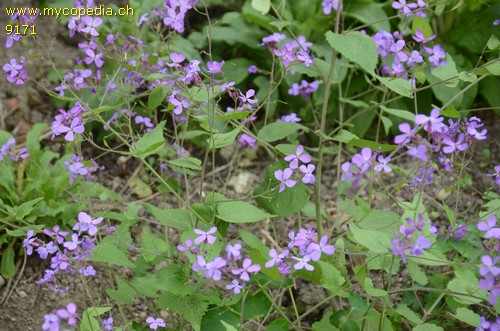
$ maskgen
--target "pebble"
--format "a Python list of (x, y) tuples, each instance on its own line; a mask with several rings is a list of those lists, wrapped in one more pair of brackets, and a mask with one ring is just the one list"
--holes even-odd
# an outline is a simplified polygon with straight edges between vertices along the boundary
[(25, 291), (21, 290), (17, 292), (19, 293), (18, 294), (20, 298), (24, 298), (27, 297), (27, 293)]

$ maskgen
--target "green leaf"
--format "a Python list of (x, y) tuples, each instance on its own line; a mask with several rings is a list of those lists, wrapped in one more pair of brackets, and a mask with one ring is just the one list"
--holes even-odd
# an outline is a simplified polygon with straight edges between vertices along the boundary
[(349, 146), (350, 145), (361, 148), (365, 147), (369, 147), (370, 149), (375, 150), (379, 149), (382, 152), (387, 152), (395, 150), (398, 148), (396, 145), (383, 144), (368, 140), (362, 139), (354, 139), (350, 141), (349, 142)]
[(306, 186), (300, 183), (291, 188), (286, 188), (283, 192), (278, 192), (279, 183), (276, 179), (268, 177), (254, 192), (255, 199), (260, 207), (264, 208), (273, 215), (285, 216), (289, 216), (301, 210), (306, 205), (309, 200), (309, 188)]
[(453, 292), (459, 293), (463, 293), (463, 295), (452, 294), (455, 300), (460, 303), (468, 305), (471, 304), (479, 304), (482, 300), (476, 297), (479, 295), (478, 280), (474, 273), (474, 270), (470, 268), (460, 267), (456, 267), (455, 272), (455, 277), (447, 285), (447, 289)]
[(363, 288), (364, 288), (366, 293), (370, 296), (377, 297), (383, 297), (387, 296), (388, 292), (382, 289), (380, 289), (374, 288), (373, 284), (372, 279), (367, 277), (365, 280)]
[(224, 77), (226, 81), (233, 81), (237, 84), (241, 83), (247, 78), (249, 74), (248, 69), (249, 66), (255, 64), (255, 62), (245, 58), (237, 58), (226, 61), (224, 67)]
[[(448, 80), (454, 78), (455, 78), (459, 75), (454, 61), (452, 57), (447, 52), (446, 57), (446, 65), (444, 66), (439, 66), (432, 71), (433, 75), (441, 80)], [(458, 85), (459, 81), (458, 79), (454, 79), (449, 82), (448, 82), (443, 85), (450, 87), (455, 87)]]
[[(281, 318), (273, 321), (267, 326), (266, 331), (286, 331), (290, 330), (290, 321), (289, 323), (287, 319)], [(335, 331), (334, 329), (330, 329), (329, 331)], [(314, 329), (314, 324), (313, 327)]]
[(83, 331), (96, 331), (101, 329), (99, 322), (95, 317), (97, 317), (111, 310), (111, 307), (91, 307), (89, 308), (83, 312), (80, 326), (80, 330)]
[(309, 130), (308, 128), (302, 125), (297, 123), (281, 122), (277, 122), (267, 125), (258, 131), (258, 135), (260, 138), (268, 142), (273, 142), (285, 138), (299, 130), (303, 130), (304, 132), (308, 132)]
[(142, 248), (141, 252), (143, 253), (144, 258), (147, 262), (151, 262), (158, 256), (166, 252), (167, 250), (167, 245), (164, 239), (162, 239), (152, 234), (148, 228), (144, 226), (142, 233)]
[(222, 307), (218, 307), (210, 310), (203, 316), (201, 324), (201, 330), (206, 331), (218, 330), (225, 331), (235, 331), (240, 330), (239, 324), (240, 320), (238, 315), (232, 311), (226, 308)]
[(201, 165), (201, 160), (191, 157), (182, 157), (174, 160), (168, 161), (167, 162), (168, 164), (179, 167), (184, 168), (200, 171), (202, 170)]
[(413, 19), (412, 25), (412, 29), (415, 33), (418, 30), (422, 31), (423, 34), (425, 38), (429, 38), (433, 35), (433, 31), (431, 26), (424, 18), (417, 16), (416, 15)]
[(19, 206), (15, 207), (15, 216), (16, 220), (20, 221), (22, 220), (33, 211), (35, 205), (44, 199), (45, 198), (41, 197), (26, 202), (22, 204)]
[(399, 226), (399, 222), (400, 216), (392, 211), (384, 210), (376, 210), (374, 209), (360, 219), (356, 224), (358, 226), (363, 229), (373, 230), (380, 231), (391, 234), (398, 230)]
[(409, 321), (413, 323), (418, 325), (423, 323), (422, 319), (413, 311), (404, 304), (401, 304), (394, 310)]
[(418, 264), (413, 261), (408, 261), (408, 262), (406, 266), (411, 278), (417, 283), (423, 286), (427, 285), (428, 283), (428, 278), (426, 274), (421, 269)]
[(350, 142), (350, 141), (355, 139), (359, 139), (359, 137), (348, 131), (343, 129), (342, 128), (334, 138), (333, 136), (333, 140), (346, 143)]
[[(258, 292), (255, 294), (251, 294), (246, 297), (244, 305), (243, 315), (244, 319), (248, 320), (258, 318), (263, 316), (267, 314), (271, 305), (271, 303), (267, 297), (263, 292)], [(238, 309), (240, 306), (238, 303)]]
[(38, 123), (33, 126), (28, 134), (27, 133), (26, 145), (30, 153), (33, 154), (39, 151), (40, 149), (40, 136), (43, 129), (47, 127), (48, 126), (44, 123)]
[(13, 246), (13, 245), (15, 241), (11, 239), (11, 241), (7, 248), (3, 253), (2, 258), (1, 256), (0, 272), (2, 276), (6, 279), (8, 279), (12, 278), (15, 274), (15, 252)]
[(28, 230), (33, 230), (35, 234), (42, 231), (45, 226), (44, 224), (40, 224), (36, 225), (33, 225), (20, 228), (19, 228), (15, 230), (6, 229), (8, 236), (13, 237), (25, 237), (27, 233)]
[(224, 147), (232, 144), (235, 140), (237, 136), (240, 132), (242, 128), (238, 127), (227, 133), (217, 133), (213, 134), (213, 137), (209, 137), (208, 140), (208, 145), (210, 149), (216, 149)]
[(143, 135), (130, 149), (133, 156), (144, 158), (148, 156), (156, 153), (163, 148), (165, 143), (163, 135), (163, 129), (165, 125), (166, 121), (162, 121), (151, 131)]
[(269, 24), (278, 28), (279, 31), (282, 31), (284, 27), (289, 26), (294, 24), (293, 22), (285, 21), (273, 21), (275, 22), (270, 22)]
[(471, 310), (465, 307), (458, 307), (455, 315), (452, 314), (455, 318), (465, 323), (474, 327), (478, 327), (480, 324), (480, 315), (479, 315), (475, 313)]
[(157, 306), (161, 309), (170, 309), (177, 313), (182, 315), (186, 320), (190, 322), (194, 330), (199, 331), (201, 330), (201, 321), (203, 316), (207, 310), (208, 306), (208, 303), (197, 295), (178, 295), (167, 292), (158, 299)]
[(321, 269), (321, 280), (320, 282), (322, 286), (332, 292), (333, 294), (345, 297), (349, 295), (341, 288), (345, 281), (345, 278), (341, 275), (340, 271), (331, 264), (323, 261), (318, 261), (317, 263)]
[(379, 106), (384, 112), (397, 117), (401, 118), (410, 122), (413, 123), (415, 115), (415, 114), (410, 112), (406, 110), (389, 108), (381, 105), (382, 106)]
[(100, 242), (92, 251), (92, 256), (89, 260), (91, 261), (107, 263), (114, 265), (135, 268), (135, 264), (130, 261), (125, 253), (114, 245), (106, 242)]
[(150, 204), (145, 204), (146, 210), (152, 214), (161, 224), (181, 230), (185, 231), (192, 228), (191, 222), (192, 222), (191, 216), (191, 212), (189, 210), (181, 209), (161, 209), (154, 206)]
[(162, 86), (156, 86), (151, 92), (148, 98), (148, 110), (150, 111), (154, 111), (162, 102), (165, 98), (167, 94), (166, 89)]
[(456, 106), (450, 105), (447, 108), (441, 111), (441, 115), (452, 118), (460, 118), (461, 116), (461, 115), (455, 107)]
[(421, 324), (413, 328), (412, 331), (444, 331), (444, 329), (443, 328), (430, 323), (424, 323), (426, 324)]
[(241, 231), (240, 234), (241, 239), (250, 247), (255, 249), (259, 251), (264, 257), (268, 257), (269, 248), (264, 244), (260, 238), (249, 232), (245, 231)]
[(377, 31), (386, 30), (384, 31), (389, 31), (391, 28), (389, 21), (385, 12), (380, 4), (370, 3), (365, 3), (361, 4), (355, 4), (349, 7), (349, 11), (345, 11), (346, 16), (351, 16), (363, 23), (368, 24)]
[(327, 31), (326, 34), (326, 38), (329, 44), (340, 53), (351, 61), (357, 64), (367, 72), (373, 75), (378, 61), (378, 57), (377, 48), (373, 40), (368, 36), (356, 31), (342, 35)]
[(391, 245), (391, 241), (392, 237), (390, 234), (382, 232), (362, 229), (355, 225), (351, 223), (350, 226), (353, 236), (356, 242), (367, 248), (374, 253), (386, 253), (390, 251)]
[(271, 0), (252, 0), (251, 5), (255, 10), (259, 11), (262, 15), (266, 15), (269, 11), (271, 7)]
[(413, 90), (411, 84), (408, 80), (397, 77), (384, 77), (376, 75), (376, 78), (389, 89), (401, 95), (409, 98), (413, 98), (413, 94), (412, 92)]
[(126, 304), (132, 304), (133, 299), (136, 297), (137, 293), (135, 289), (126, 282), (120, 278), (118, 278), (117, 281), (117, 290), (110, 288), (106, 290), (107, 295), (112, 299), (118, 302)]
[(219, 202), (217, 205), (217, 213), (218, 217), (227, 222), (232, 223), (249, 223), (258, 222), (267, 218), (271, 217), (273, 216), (269, 214), (248, 203), (241, 201), (232, 201), (230, 202)]

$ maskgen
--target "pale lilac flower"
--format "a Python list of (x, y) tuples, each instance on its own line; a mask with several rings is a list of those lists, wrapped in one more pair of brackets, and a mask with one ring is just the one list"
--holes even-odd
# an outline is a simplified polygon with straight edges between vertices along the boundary
[(242, 268), (234, 269), (230, 271), (235, 275), (240, 275), (240, 279), (247, 282), (251, 279), (250, 278), (249, 273), (258, 273), (261, 269), (260, 265), (256, 264), (252, 264), (252, 260), (249, 258), (245, 258), (242, 264)]
[(294, 269), (299, 270), (304, 269), (304, 268), (309, 271), (310, 271), (314, 270), (314, 266), (310, 265), (311, 264), (307, 263), (311, 261), (311, 257), (308, 255), (306, 255), (302, 257), (298, 257), (292, 256), (292, 259), (296, 260), (298, 262), (294, 265)]
[(240, 251), (242, 247), (240, 243), (237, 243), (233, 245), (228, 244), (225, 249), (225, 250), (227, 253), (227, 259), (230, 260), (230, 259), (239, 260), (242, 256), (241, 252)]
[(410, 124), (406, 123), (401, 123), (398, 127), (402, 134), (396, 136), (393, 142), (401, 147), (405, 145), (410, 142), (416, 130), (411, 128)]
[(301, 165), (299, 168), (302, 174), (303, 174), (302, 178), (302, 182), (305, 184), (313, 184), (315, 181), (315, 176), (311, 173), (313, 173), (315, 169), (315, 165), (311, 164), (306, 165)]
[(379, 155), (378, 158), (378, 164), (374, 166), (374, 171), (379, 172), (383, 171), (388, 173), (392, 171), (392, 168), (387, 164), (391, 161), (391, 157), (390, 156), (384, 157), (381, 155)]
[(468, 144), (464, 142), (465, 136), (461, 132), (458, 137), (456, 141), (454, 141), (449, 137), (448, 136), (443, 139), (443, 144), (448, 145), (444, 147), (443, 148), (443, 152), (449, 154), (450, 154), (456, 151), (464, 151), (468, 148)]
[(81, 232), (88, 232), (89, 235), (94, 236), (98, 231), (98, 229), (96, 225), (100, 224), (103, 220), (103, 217), (101, 217), (94, 219), (88, 214), (84, 212), (80, 212), (78, 215), (78, 220), (79, 222), (74, 225), (73, 230), (78, 230), (80, 235)]
[(46, 235), (55, 237), (58, 244), (62, 244), (64, 241), (64, 237), (68, 235), (70, 233), (67, 231), (60, 231), (60, 227), (59, 225), (55, 225), (52, 230), (51, 230), (47, 228), (44, 229), (44, 232)]
[(213, 75), (216, 74), (222, 73), (222, 68), (224, 64), (224, 61), (219, 62), (215, 61), (209, 61), (208, 63), (207, 61), (208, 72)]
[(92, 265), (90, 265), (85, 268), (80, 268), (79, 272), (83, 275), (82, 276), (86, 278), (91, 276), (95, 276), (96, 275), (96, 271)]
[(96, 29), (96, 27), (100, 26), (103, 22), (103, 20), (99, 17), (95, 17), (85, 16), (81, 19), (83, 28), (79, 28), (79, 32), (83, 33), (87, 33), (95, 37), (99, 35), (99, 34)]
[(278, 118), (277, 122), (283, 122), (296, 123), (301, 122), (301, 118), (296, 115), (298, 114), (294, 113), (292, 113), (288, 115), (283, 115), (279, 120)]
[(235, 86), (235, 82), (230, 82), (228, 83), (223, 83), (221, 86), (220, 92), (225, 92), (225, 91), (229, 90)]
[(487, 232), (484, 234), (484, 238), (489, 239), (489, 238), (493, 238), (500, 239), (500, 229), (499, 227), (495, 227), (497, 223), (497, 218), (495, 215), (491, 215), (487, 218), (486, 222), (478, 222), (477, 227), (480, 231)]
[(324, 253), (328, 255), (332, 255), (335, 251), (335, 249), (333, 245), (329, 245), (328, 242), (328, 238), (327, 236), (323, 236), (320, 240), (320, 242), (318, 243), (313, 242), (308, 245), (307, 250), (307, 255), (309, 255), (310, 256), (312, 261), (318, 261), (321, 257), (322, 253)]
[(210, 278), (216, 281), (218, 281), (221, 279), (222, 273), (220, 269), (226, 266), (227, 262), (223, 258), (218, 256), (212, 261), (206, 264), (205, 269), (205, 277)]
[(429, 240), (424, 236), (420, 236), (416, 241), (413, 247), (411, 248), (410, 253), (414, 255), (423, 255), (423, 250), (431, 247), (431, 244)]
[(60, 318), (65, 319), (67, 320), (67, 324), (70, 325), (75, 325), (77, 322), (77, 308), (76, 304), (72, 303), (69, 303), (66, 307), (66, 308), (59, 309), (57, 310), (57, 314)]
[(440, 112), (439, 108), (433, 108), (430, 115), (428, 116), (424, 114), (419, 114), (415, 116), (415, 124), (418, 125), (423, 125), (426, 131), (430, 133), (437, 131), (438, 131), (445, 125), (442, 123), (444, 119), (441, 115), (440, 117)]
[(424, 162), (428, 162), (429, 159), (427, 153), (427, 149), (425, 145), (424, 144), (420, 144), (416, 146), (412, 146), (408, 147), (408, 155), (412, 156), (413, 159), (419, 159)]
[(136, 26), (139, 27), (144, 23), (148, 22), (149, 21), (148, 18), (149, 13), (144, 13), (146, 14), (141, 15), (141, 17), (140, 17), (138, 22), (137, 22)]
[(205, 270), (207, 264), (203, 256), (202, 255), (198, 255), (197, 257), (197, 261), (192, 265), (192, 269), (194, 272), (198, 272), (202, 270)]
[(149, 316), (148, 318), (147, 316), (146, 322), (148, 323), (151, 330), (155, 330), (159, 328), (160, 327), (164, 327), (166, 326), (165, 321), (161, 318), (155, 318), (151, 316)]
[(296, 185), (297, 181), (295, 180), (290, 179), (293, 173), (292, 169), (288, 168), (284, 169), (286, 170), (276, 170), (274, 174), (275, 178), (280, 181), (280, 185), (279, 192), (281, 192), (285, 190), (285, 186), (291, 188)]
[(427, 38), (426, 38), (421, 30), (416, 30), (415, 32), (415, 36), (412, 36), (412, 40), (413, 38), (416, 42), (424, 44), (436, 38), (436, 35), (432, 35), (431, 37)]
[(279, 265), (278, 266), (284, 262), (289, 253), (289, 251), (288, 250), (284, 250), (282, 253), (278, 254), (276, 250), (277, 249), (272, 249), (269, 251), (269, 255), (272, 259), (266, 262), (265, 266), (266, 268), (270, 268), (275, 265)]
[(113, 318), (111, 317), (108, 318), (103, 320), (103, 325), (106, 331), (112, 331), (113, 329)]
[(41, 246), (37, 248), (37, 252), (42, 260), (47, 258), (49, 254), (51, 255), (57, 252), (58, 250), (53, 241), (51, 241), (45, 246)]
[(252, 74), (253, 74), (257, 73), (258, 69), (255, 65), (252, 65), (248, 67), (248, 72)]
[(495, 169), (495, 173), (489, 174), (486, 175), (490, 177), (495, 177), (495, 183), (498, 185), (500, 185), (500, 165), (497, 165), (493, 168)]
[(256, 139), (252, 137), (245, 133), (244, 133), (242, 134), (241, 134), (238, 140), (241, 146), (244, 147), (248, 147), (255, 148), (256, 146)]
[(79, 238), (77, 233), (73, 233), (71, 237), (71, 241), (67, 241), (63, 243), (64, 247), (71, 251), (75, 250), (77, 249), (79, 244), (82, 242)]
[(373, 159), (372, 152), (371, 148), (365, 147), (364, 147), (359, 154), (355, 154), (352, 158), (352, 163), (354, 164), (360, 169), (361, 173), (365, 173), (371, 166), (371, 163)]
[(234, 295), (235, 294), (239, 294), (244, 287), (244, 285), (245, 283), (240, 284), (238, 280), (236, 279), (234, 279), (231, 284), (227, 284), (226, 287), (226, 289), (231, 290), (233, 290)]
[(34, 235), (34, 230), (29, 230), (28, 229), (26, 238), (23, 241), (23, 247), (25, 247), (27, 252), (27, 256), (32, 255), (34, 246), (35, 247), (38, 246), (35, 242), (37, 238), (32, 236)]
[(293, 170), (293, 169), (297, 169), (299, 166), (299, 161), (300, 161), (305, 164), (311, 162), (311, 156), (308, 154), (303, 154), (305, 148), (301, 145), (299, 145), (296, 150), (296, 154), (291, 154), (285, 157), (284, 160), (288, 162), (290, 162), (289, 168)]
[(42, 326), (42, 330), (55, 331), (59, 331), (60, 327), (60, 320), (58, 316), (56, 314), (52, 313), (50, 314), (48, 314), (44, 315), (44, 323)]
[[(339, 10), (339, 0), (323, 0), (322, 3), (323, 11), (325, 15), (327, 15), (331, 14), (332, 10)], [(342, 7), (340, 7), (340, 10), (342, 10)]]
[(483, 265), (479, 270), (479, 273), (483, 276), (490, 274), (493, 276), (497, 276), (500, 275), (500, 268), (495, 265), (499, 262), (500, 258), (500, 257), (497, 257), (493, 258), (489, 255), (485, 255), (481, 257), (481, 261)]
[(250, 89), (245, 93), (247, 94), (243, 94), (240, 90), (240, 97), (239, 95), (240, 100), (244, 103), (253, 104), (257, 103), (258, 101), (255, 96), (255, 90), (251, 89)]
[(214, 235), (213, 237), (212, 234), (216, 233), (217, 229), (216, 226), (212, 227), (206, 232), (200, 229), (194, 229), (194, 232), (199, 235), (195, 240), (195, 244), (199, 245), (200, 243), (204, 242), (208, 244), (213, 244), (216, 240), (217, 239)]

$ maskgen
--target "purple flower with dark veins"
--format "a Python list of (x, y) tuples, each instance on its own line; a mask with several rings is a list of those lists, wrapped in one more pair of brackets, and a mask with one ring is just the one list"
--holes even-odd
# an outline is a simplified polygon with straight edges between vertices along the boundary
[(217, 238), (211, 234), (215, 234), (217, 230), (216, 226), (212, 227), (207, 231), (206, 232), (202, 230), (198, 229), (194, 229), (194, 232), (199, 235), (195, 240), (195, 244), (199, 245), (200, 243), (204, 242), (208, 244), (213, 244), (216, 240)]
[(260, 265), (256, 264), (252, 264), (252, 260), (249, 258), (245, 258), (242, 264), (242, 268), (234, 269), (230, 271), (235, 275), (240, 275), (240, 279), (247, 282), (251, 279), (250, 278), (249, 273), (258, 273), (261, 269)]

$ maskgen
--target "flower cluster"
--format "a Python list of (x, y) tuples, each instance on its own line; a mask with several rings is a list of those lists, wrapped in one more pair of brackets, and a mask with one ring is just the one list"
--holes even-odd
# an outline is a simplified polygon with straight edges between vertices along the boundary
[(434, 35), (426, 38), (421, 30), (416, 30), (415, 35), (411, 36), (412, 40), (406, 41), (403, 34), (396, 30), (393, 34), (383, 30), (376, 33), (372, 38), (376, 45), (378, 53), (383, 59), (384, 63), (380, 70), (381, 74), (387, 76), (393, 76), (408, 79), (410, 70), (417, 64), (423, 64), (426, 58), (432, 65), (431, 70), (437, 67), (446, 65), (446, 54), (443, 48), (438, 43), (431, 47), (425, 45), (437, 37)]
[[(20, 14), (21, 10), (16, 11), (13, 15), (9, 15), (10, 19), (18, 22), (13, 23), (20, 26), (25, 25), (33, 25), (35, 21), (39, 14), (39, 10), (31, 16), (32, 12), (28, 8), (24, 8), (24, 14)], [(18, 42), (20, 40), (24, 37), (22, 34), (11, 33), (11, 34), (6, 35), (6, 43), (4, 47), (9, 48), (13, 46), (14, 42)]]
[[(332, 10), (336, 10), (335, 11), (339, 10), (339, 0), (323, 0), (322, 3), (323, 11), (325, 15), (327, 15), (331, 14)], [(342, 4), (340, 7), (340, 10), (342, 10)]]
[(498, 219), (494, 214), (487, 217), (486, 221), (482, 221), (477, 224), (477, 228), (483, 233), (482, 236), (486, 242), (486, 246), (490, 242), (494, 243), (493, 247), (488, 250), (490, 253), (481, 257), (482, 266), (479, 269), (479, 273), (483, 278), (479, 282), (479, 288), (486, 291), (490, 294), (490, 304), (494, 306), (497, 301), (497, 298), (500, 294), (500, 256), (496, 256), (500, 251), (500, 244), (498, 244), (498, 240), (500, 240), (500, 226), (497, 226)]
[(89, 161), (84, 161), (83, 157), (78, 156), (74, 154), (71, 157), (71, 159), (65, 162), (65, 168), (70, 171), (70, 179), (69, 181), (71, 185), (79, 177), (84, 178), (88, 181), (92, 181), (92, 173), (93, 173), (99, 170), (104, 170), (104, 166), (100, 166), (92, 159)]
[(415, 255), (423, 255), (425, 249), (431, 248), (431, 243), (423, 234), (425, 224), (423, 214), (419, 213), (416, 222), (410, 218), (406, 218), (407, 225), (401, 225), (398, 232), (394, 233), (395, 237), (392, 240), (392, 251), (395, 256), (401, 256), (403, 263), (407, 264), (407, 251), (409, 250), (410, 254)]
[(296, 113), (292, 113), (288, 115), (283, 115), (282, 117), (277, 120), (277, 122), (282, 122), (297, 123), (302, 121), (303, 120), (299, 117), (298, 117)]
[(312, 43), (308, 42), (304, 36), (299, 36), (296, 40), (292, 40), (285, 43), (279, 49), (278, 45), (280, 41), (287, 38), (284, 34), (274, 33), (273, 34), (263, 38), (261, 44), (271, 51), (277, 57), (281, 58), (283, 65), (287, 68), (294, 63), (304, 64), (308, 68), (313, 62), (313, 57), (308, 49), (312, 46)]
[(7, 75), (6, 79), (11, 83), (15, 83), (17, 85), (24, 85), (28, 77), (24, 67), (25, 59), (24, 55), (19, 58), (19, 63), (15, 58), (11, 58), (9, 62), (3, 65), (3, 70)]
[[(163, 21), (164, 24), (169, 27), (173, 30), (179, 33), (183, 33), (185, 29), (184, 22), (185, 17), (186, 13), (196, 5), (200, 0), (166, 0), (163, 5), (163, 8), (155, 8), (152, 13), (152, 17), (156, 18), (160, 21)], [(149, 21), (146, 16), (143, 15), (140, 21), (145, 22)]]
[(357, 187), (363, 178), (369, 179), (369, 171), (381, 172), (385, 172), (387, 173), (392, 172), (392, 168), (388, 165), (392, 158), (389, 156), (385, 157), (377, 152), (379, 151), (373, 152), (369, 147), (365, 147), (357, 154), (353, 155), (352, 159), (343, 163), (341, 168), (343, 172), (341, 179), (343, 181), (350, 181), (353, 179), (352, 187)]
[(228, 244), (225, 249), (225, 256), (217, 256), (210, 261), (206, 261), (206, 258), (202, 252), (206, 252), (207, 247), (213, 245), (217, 239), (215, 235), (217, 231), (217, 227), (213, 227), (206, 231), (199, 229), (194, 229), (194, 232), (199, 236), (194, 239), (187, 239), (184, 244), (177, 245), (178, 250), (193, 257), (195, 261), (192, 265), (193, 272), (203, 272), (204, 276), (215, 281), (221, 281), (223, 275), (229, 276), (232, 280), (226, 285), (226, 289), (230, 290), (235, 294), (240, 293), (250, 279), (251, 274), (257, 274), (261, 269), (260, 265), (254, 264), (249, 257), (245, 257), (241, 251), (243, 247), (240, 243), (235, 243), (234, 245)]
[(319, 82), (318, 81), (314, 81), (309, 83), (307, 81), (303, 80), (302, 80), (300, 85), (297, 83), (293, 83), (291, 88), (287, 92), (291, 95), (297, 96), (299, 95), (306, 100), (310, 98), (311, 94), (317, 90), (319, 86)]
[(59, 309), (54, 313), (46, 314), (44, 317), (44, 323), (42, 326), (42, 330), (55, 331), (60, 330), (62, 321), (69, 326), (73, 326), (76, 325), (78, 317), (77, 309), (77, 305), (74, 303), (68, 303), (66, 307)]
[[(45, 284), (49, 284), (49, 288), (55, 291), (64, 292), (68, 290), (59, 286), (56, 276), (62, 272), (65, 272), (72, 275), (78, 272), (84, 277), (96, 276), (96, 271), (92, 265), (86, 261), (92, 256), (90, 252), (95, 246), (99, 229), (98, 226), (104, 219), (101, 217), (95, 219), (85, 212), (78, 213), (78, 222), (74, 225), (72, 234), (68, 231), (62, 231), (58, 225), (55, 226), (51, 229), (45, 228), (43, 233), (53, 239), (45, 243), (42, 239), (34, 236), (34, 230), (29, 230), (26, 237), (23, 242), (23, 246), (26, 250), (27, 255), (32, 255), (35, 249), (41, 259), (46, 259), (50, 257), (50, 269), (45, 270), (45, 275), (37, 281), (38, 285)], [(109, 228), (108, 233), (112, 233), (113, 229)]]
[(0, 148), (0, 161), (3, 161), (6, 156), (7, 156), (11, 159), (9, 160), (16, 162), (20, 160), (18, 159), (26, 159), (29, 155), (27, 148), (16, 149), (12, 148), (14, 147), (16, 143), (15, 138), (9, 138), (7, 142), (3, 145)]
[(417, 0), (417, 2), (409, 3), (408, 4), (406, 0), (397, 0), (392, 2), (392, 8), (397, 9), (398, 9), (400, 14), (402, 15), (409, 16), (414, 16), (414, 15), (422, 17), (426, 17), (425, 11), (421, 10), (428, 7), (428, 5), (425, 1), (421, 0)]
[(499, 187), (500, 189), (500, 165), (497, 165), (494, 167), (495, 173), (489, 174), (487, 174), (487, 176), (492, 177), (494, 177), (495, 181), (495, 185), (496, 183)]
[(84, 107), (79, 103), (81, 102), (76, 102), (74, 106), (68, 111), (61, 109), (59, 110), (60, 114), (56, 115), (54, 120), (51, 125), (52, 133), (52, 139), (62, 134), (65, 134), (64, 139), (70, 142), (74, 140), (75, 134), (81, 134), (85, 131), (83, 120), (82, 118), (85, 111)]
[(289, 162), (289, 166), (283, 170), (276, 170), (274, 173), (275, 178), (280, 181), (279, 192), (285, 191), (285, 187), (293, 188), (297, 183), (299, 179), (305, 184), (314, 184), (315, 180), (315, 176), (312, 174), (315, 170), (315, 165), (309, 163), (312, 161), (310, 154), (304, 154), (304, 148), (301, 144), (296, 148), (296, 153), (288, 155), (283, 159), (288, 162)]
[(317, 233), (314, 228), (310, 227), (307, 229), (302, 228), (296, 233), (292, 231), (289, 234), (290, 241), (287, 248), (280, 253), (274, 248), (269, 251), (270, 260), (265, 264), (266, 268), (277, 267), (281, 275), (287, 275), (291, 273), (292, 263), (294, 270), (297, 270), (305, 269), (309, 271), (314, 270), (314, 266), (309, 263), (312, 262), (319, 261), (322, 254), (331, 255), (336, 251), (333, 245), (328, 244), (328, 238), (326, 235), (319, 238)]
[(165, 321), (161, 318), (155, 318), (152, 316), (148, 316), (150, 317), (147, 317), (146, 321), (149, 325), (149, 327), (151, 330), (155, 330), (159, 328), (160, 327), (165, 327), (166, 325)]

